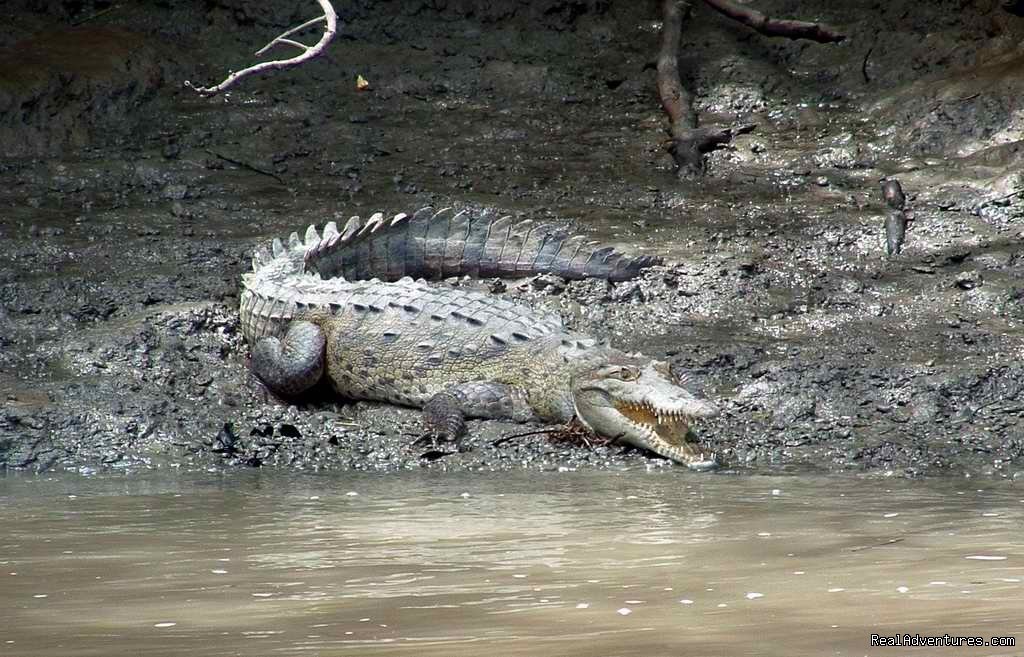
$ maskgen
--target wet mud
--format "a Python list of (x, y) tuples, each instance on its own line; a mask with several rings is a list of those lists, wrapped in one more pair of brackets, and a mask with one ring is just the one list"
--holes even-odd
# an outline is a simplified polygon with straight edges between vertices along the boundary
[[(706, 124), (756, 123), (757, 129), (709, 156), (705, 180), (681, 183), (673, 174), (651, 67), (657, 46), (657, 7), (607, 2), (506, 2), (336, 3), (344, 27), (329, 54), (297, 70), (249, 80), (227, 97), (200, 99), (181, 83), (207, 83), (250, 62), (251, 52), (314, 12), (314, 3), (221, 1), (205, 3), (54, 3), (44, 14), (34, 2), (22, 2), (0, 46), (0, 253), (0, 466), (22, 469), (259, 466), (365, 470), (674, 467), (647, 454), (504, 422), (471, 422), (467, 452), (420, 442), (419, 411), (334, 399), (323, 389), (296, 406), (270, 397), (249, 373), (237, 316), (240, 277), (256, 245), (314, 224), (372, 214), (475, 203), (534, 218), (573, 220), (579, 230), (637, 252), (665, 254), (669, 262), (634, 281), (456, 281), (562, 313), (569, 326), (669, 361), (691, 386), (721, 403), (724, 413), (699, 429), (733, 472), (848, 472), (1024, 478), (1024, 370), (1022, 120), (1024, 21), (995, 2), (961, 3), (758, 3), (766, 12), (828, 22), (850, 34), (842, 44), (822, 45), (762, 37), (698, 7), (684, 31), (680, 66)], [(898, 249), (881, 183), (897, 179), (906, 194)], [(356, 91), (357, 74), (371, 87)]]

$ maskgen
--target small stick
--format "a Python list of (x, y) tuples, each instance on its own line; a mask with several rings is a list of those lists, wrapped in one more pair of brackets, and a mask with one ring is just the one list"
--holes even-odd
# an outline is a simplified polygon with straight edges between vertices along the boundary
[(244, 161), (235, 159), (207, 148), (206, 152), (220, 159), (257, 173), (271, 177), (283, 185), (286, 184), (285, 180), (273, 172), (256, 166)]
[(553, 434), (561, 430), (562, 429), (545, 429), (515, 434), (514, 434), (497, 439), (491, 442), (491, 446), (497, 447), (514, 439), (538, 435)]
[(121, 4), (116, 4), (73, 22), (71, 27), (76, 27), (96, 19), (121, 7)]
[(873, 50), (873, 45), (867, 51), (863, 59), (862, 64), (861, 70), (864, 80), (866, 84), (871, 82), (871, 80), (868, 71), (868, 66), (869, 58)]
[(795, 39), (804, 38), (822, 43), (839, 42), (845, 40), (846, 36), (823, 24), (795, 20), (771, 18), (762, 13), (752, 9), (734, 4), (728, 0), (704, 0), (710, 7), (730, 18), (746, 25), (758, 32), (767, 36), (781, 36)]
[(310, 48), (304, 44), (293, 41), (286, 38), (293, 34), (297, 33), (321, 21), (326, 19), (327, 13), (327, 9), (325, 7), (325, 15), (310, 20), (285, 32), (273, 40), (255, 53), (256, 56), (261, 56), (278, 43), (286, 42), (303, 50)]
[[(258, 51), (257, 57), (272, 47), (280, 43), (299, 48), (302, 52), (298, 55), (289, 59), (263, 62), (232, 73), (218, 85), (207, 87), (199, 87), (186, 80), (184, 84), (204, 96), (212, 96), (224, 92), (246, 77), (269, 70), (279, 70), (296, 66), (322, 54), (337, 32), (337, 15), (329, 0), (317, 0), (324, 12), (322, 16), (308, 21), (283, 33)], [(322, 21), (325, 22), (324, 33), (316, 44), (309, 46), (288, 38), (292, 34)]]

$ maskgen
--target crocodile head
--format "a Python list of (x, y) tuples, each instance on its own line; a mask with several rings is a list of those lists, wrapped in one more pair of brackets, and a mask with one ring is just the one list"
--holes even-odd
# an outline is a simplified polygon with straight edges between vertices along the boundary
[(711, 469), (717, 465), (714, 455), (704, 453), (689, 437), (689, 429), (696, 420), (715, 416), (719, 411), (714, 404), (687, 391), (671, 376), (667, 363), (627, 357), (606, 362), (578, 374), (573, 380), (573, 398), (577, 417), (589, 428), (599, 435), (642, 448), (699, 470)]

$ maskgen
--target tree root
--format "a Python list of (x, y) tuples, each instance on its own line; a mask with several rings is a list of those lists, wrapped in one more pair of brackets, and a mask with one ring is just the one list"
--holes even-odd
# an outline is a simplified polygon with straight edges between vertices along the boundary
[[(755, 130), (756, 124), (750, 124), (721, 128), (698, 127), (698, 118), (693, 106), (693, 95), (681, 84), (678, 67), (678, 53), (680, 46), (683, 20), (689, 16), (690, 4), (681, 0), (662, 0), (663, 24), (661, 41), (657, 62), (656, 84), (662, 106), (669, 119), (669, 138), (664, 147), (672, 155), (679, 179), (697, 179), (705, 173), (704, 154), (730, 142), (735, 136)], [(775, 19), (745, 7), (739, 7), (726, 0), (703, 0), (712, 8), (767, 35), (811, 39), (822, 42), (841, 41), (846, 37), (821, 24), (799, 21)]]
[(696, 128), (684, 131), (679, 135), (673, 136), (664, 146), (673, 158), (677, 168), (677, 176), (681, 179), (694, 179), (703, 175), (705, 171), (704, 155), (720, 146), (731, 142), (735, 136), (756, 130), (756, 124), (745, 124), (740, 126), (721, 128)]
[(662, 106), (669, 118), (669, 139), (664, 148), (673, 156), (679, 178), (696, 178), (704, 174), (704, 155), (719, 146), (728, 143), (737, 135), (753, 130), (756, 126), (752, 124), (737, 127), (717, 128), (698, 128), (697, 115), (692, 105), (692, 95), (681, 83), (678, 68), (678, 52), (681, 40), (682, 20), (689, 15), (689, 4), (677, 0), (664, 0), (662, 5), (663, 13), (663, 24), (661, 45), (657, 61), (657, 87)]

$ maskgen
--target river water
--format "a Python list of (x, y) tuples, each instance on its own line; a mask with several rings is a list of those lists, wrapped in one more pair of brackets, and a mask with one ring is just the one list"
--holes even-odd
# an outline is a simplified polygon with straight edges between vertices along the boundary
[[(708, 475), (676, 469), (654, 472), (463, 474), (299, 474), (269, 471), (192, 474), (0, 476), (0, 655), (16, 657), (122, 656), (420, 655), (453, 656), (598, 655), (1024, 655), (1024, 489), (1008, 484), (953, 480), (911, 481), (879, 479)], [(900, 648), (871, 646), (871, 635), (897, 635), (1014, 637), (1018, 647)]]

